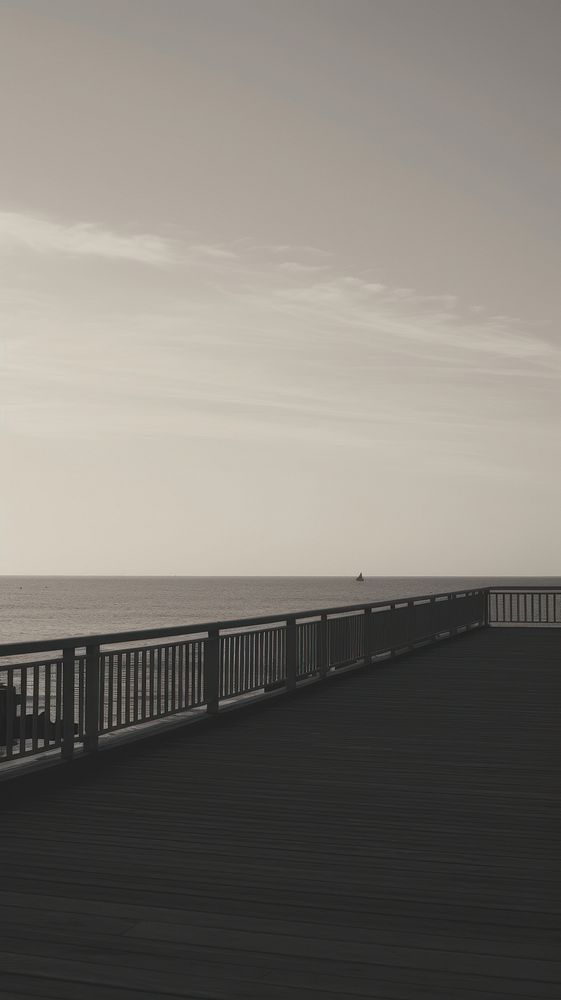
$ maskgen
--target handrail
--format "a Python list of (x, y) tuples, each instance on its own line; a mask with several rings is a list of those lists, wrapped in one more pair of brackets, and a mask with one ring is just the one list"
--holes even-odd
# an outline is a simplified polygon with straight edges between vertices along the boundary
[(400, 598), (392, 598), (380, 601), (302, 611), (294, 611), (264, 616), (199, 623), (183, 626), (173, 626), (113, 633), (89, 634), (45, 640), (32, 640), (28, 642), (16, 642), (0, 643), (0, 656), (7, 656), (52, 650), (62, 650), (66, 648), (82, 648), (92, 644), (102, 645), (126, 643), (144, 639), (152, 639), (201, 634), (216, 630), (220, 631), (286, 621), (290, 619), (309, 619), (326, 615), (338, 615), (363, 611), (366, 607), (370, 609), (390, 607), (460, 596), (465, 594), (488, 592), (490, 588), (478, 587), (451, 592), (443, 592)]
[(560, 585), (545, 586), (541, 585), (533, 586), (511, 586), (491, 587), (488, 591), (488, 624), (495, 626), (508, 626), (512, 627), (533, 626), (561, 627), (561, 589)]
[(540, 585), (529, 585), (525, 586), (519, 585), (508, 586), (504, 585), (497, 585), (486, 588), (488, 592), (493, 593), (526, 592), (524, 593), (543, 592), (555, 593), (561, 591), (561, 584), (554, 584), (550, 586)]
[[(278, 689), (292, 692), (303, 682), (320, 681), (339, 669), (368, 664), (380, 657), (391, 657), (416, 646), (485, 626), (488, 622), (488, 588), (476, 588), (328, 608), (170, 627), (0, 644), (0, 763), (59, 749), (62, 758), (72, 758), (78, 745), (85, 753), (95, 753), (101, 740), (120, 730), (132, 727), (145, 736), (147, 725), (169, 716), (201, 710), (214, 715), (225, 702)], [(152, 646), (133, 643), (157, 640)], [(47, 650), (47, 657), (29, 657)]]

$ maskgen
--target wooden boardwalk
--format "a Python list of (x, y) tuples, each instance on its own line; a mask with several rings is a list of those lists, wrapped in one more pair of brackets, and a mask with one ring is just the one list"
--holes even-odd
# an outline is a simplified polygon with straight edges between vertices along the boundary
[(489, 629), (315, 686), (239, 717), (234, 715), (152, 746), (139, 746), (70, 786), (44, 789), (5, 807), (2, 818), (1, 883), (0, 996), (92, 1000), (145, 1000), (168, 997), (250, 1000), (350, 1000), (356, 998), (455, 1000), (561, 997), (560, 749), (561, 633), (554, 629)]

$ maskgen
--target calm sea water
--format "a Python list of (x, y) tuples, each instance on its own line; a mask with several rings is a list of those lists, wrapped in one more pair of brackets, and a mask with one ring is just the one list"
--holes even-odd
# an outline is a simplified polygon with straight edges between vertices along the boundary
[(432, 593), (490, 584), (561, 584), (561, 579), (458, 577), (371, 577), (361, 584), (344, 577), (17, 577), (0, 577), (0, 642), (20, 641), (196, 623), (306, 610)]

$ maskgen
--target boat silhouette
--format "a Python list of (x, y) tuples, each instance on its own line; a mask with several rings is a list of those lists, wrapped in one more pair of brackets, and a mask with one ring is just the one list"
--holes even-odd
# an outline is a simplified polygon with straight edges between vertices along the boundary
[(358, 576), (356, 578), (356, 582), (364, 582), (364, 580), (362, 572), (359, 572)]

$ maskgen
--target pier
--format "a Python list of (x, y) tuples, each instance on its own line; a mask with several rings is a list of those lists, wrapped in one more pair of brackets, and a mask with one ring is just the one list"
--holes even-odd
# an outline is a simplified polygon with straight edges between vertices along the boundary
[(0, 941), (0, 997), (123, 1000), (175, 997), (212, 1000), (350, 1000), (357, 997), (393, 1000), (492, 1000), (561, 997), (560, 726), (561, 673), (561, 589), (483, 589), (257, 619), (0, 645), (0, 791), (2, 806), (2, 935)]

